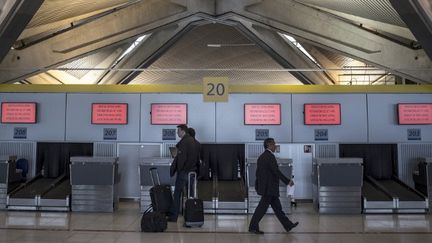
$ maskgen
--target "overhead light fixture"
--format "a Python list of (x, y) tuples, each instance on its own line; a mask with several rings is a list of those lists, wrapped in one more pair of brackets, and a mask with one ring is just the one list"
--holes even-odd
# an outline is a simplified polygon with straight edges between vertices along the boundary
[(215, 43), (213, 44), (207, 44), (207, 47), (213, 48), (228, 47), (236, 47), (251, 46), (255, 46), (255, 44), (253, 43), (247, 43), (231, 44), (219, 44)]
[(221, 46), (221, 44), (207, 44), (207, 47), (216, 48), (220, 48)]

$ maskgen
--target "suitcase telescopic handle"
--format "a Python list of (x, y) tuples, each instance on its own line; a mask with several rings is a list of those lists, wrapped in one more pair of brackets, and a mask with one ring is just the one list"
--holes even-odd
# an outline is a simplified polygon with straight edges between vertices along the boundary
[(196, 199), (198, 197), (197, 192), (197, 173), (195, 172), (189, 172), (188, 175), (188, 198), (192, 198), (191, 195), (190, 188), (191, 190), (191, 177), (193, 177), (194, 181), (193, 188), (194, 196), (192, 197)]
[[(153, 186), (158, 185), (162, 184), (160, 182), (159, 175), (158, 171), (156, 167), (151, 167), (149, 170), (151, 179), (153, 184)], [(157, 183), (159, 184), (155, 184), (155, 176), (156, 174)]]

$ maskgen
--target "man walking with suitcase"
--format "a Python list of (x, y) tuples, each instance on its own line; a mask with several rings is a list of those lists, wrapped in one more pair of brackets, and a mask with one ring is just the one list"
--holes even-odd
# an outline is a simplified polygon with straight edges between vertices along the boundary
[(281, 223), (286, 231), (288, 232), (299, 224), (298, 222), (294, 223), (288, 219), (283, 211), (279, 197), (279, 180), (281, 180), (288, 185), (291, 181), (279, 170), (274, 153), (276, 149), (276, 144), (273, 138), (268, 138), (264, 140), (264, 145), (265, 151), (258, 157), (257, 165), (255, 187), (257, 194), (261, 196), (260, 201), (252, 217), (249, 227), (249, 233), (261, 234), (265, 233), (259, 229), (259, 222), (262, 218), (270, 205), (278, 219)]
[(176, 162), (176, 166), (175, 170), (177, 174), (173, 199), (174, 199), (173, 203), (169, 211), (168, 221), (172, 222), (176, 222), (178, 217), (182, 192), (188, 182), (188, 173), (197, 170), (197, 165), (199, 156), (195, 147), (195, 141), (187, 132), (188, 127), (183, 124), (177, 126), (177, 133), (181, 140), (176, 144), (177, 149)]

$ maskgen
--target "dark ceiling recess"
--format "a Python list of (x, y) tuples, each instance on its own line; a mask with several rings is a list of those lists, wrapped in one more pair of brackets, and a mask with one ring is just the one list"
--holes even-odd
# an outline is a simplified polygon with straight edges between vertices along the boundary
[(423, 48), (432, 61), (432, 19), (423, 8), (418, 1), (409, 1), (393, 0), (389, 0), (394, 8), (399, 14), (402, 19), (417, 39), (421, 44)]
[(11, 9), (5, 19), (0, 26), (0, 62), (2, 61), (20, 35), (45, 0), (18, 0)]

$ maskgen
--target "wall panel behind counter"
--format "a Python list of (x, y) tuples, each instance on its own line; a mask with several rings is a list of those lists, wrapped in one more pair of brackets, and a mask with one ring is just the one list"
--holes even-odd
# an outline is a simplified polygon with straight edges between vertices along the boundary
[[(366, 94), (293, 94), (292, 115), (293, 113), (293, 142), (297, 143), (306, 142), (325, 142), (348, 143), (367, 143), (367, 117)], [(331, 103), (336, 103), (341, 105), (341, 125), (304, 125), (304, 103), (316, 103), (320, 104)], [(317, 130), (323, 130), (327, 129), (327, 140), (316, 140), (315, 131)]]
[[(0, 98), (0, 102), (37, 102), (37, 123), (33, 124), (0, 124), (0, 140), (17, 140), (21, 141), (25, 140), (38, 141), (64, 141), (65, 127), (66, 94), (62, 93), (52, 94), (54, 93), (1, 93)], [(14, 139), (14, 127), (20, 127), (27, 128), (27, 134), (26, 138)]]
[[(432, 142), (432, 125), (398, 125), (398, 118), (397, 103), (432, 103), (432, 94), (368, 94), (368, 113), (369, 135), (369, 143), (390, 143), (413, 142)], [(420, 140), (408, 140), (408, 129), (420, 129)]]
[[(118, 141), (131, 142), (138, 142), (139, 140), (140, 102), (140, 94), (88, 94), (73, 93), (67, 95), (66, 124), (66, 141), (109, 141), (114, 142)], [(128, 103), (128, 124), (124, 125), (97, 125), (91, 124), (92, 103)], [(104, 128), (117, 128), (117, 139), (109, 140), (104, 140)]]
[[(229, 102), (225, 103), (220, 102), (216, 104), (216, 142), (221, 143), (243, 143), (256, 142), (255, 131), (257, 129), (268, 129), (270, 137), (273, 137), (278, 143), (287, 143), (292, 142), (291, 125), (291, 94), (230, 94)], [(244, 125), (244, 103), (257, 103), (261, 104), (272, 103), (276, 103), (281, 105), (281, 125)]]

